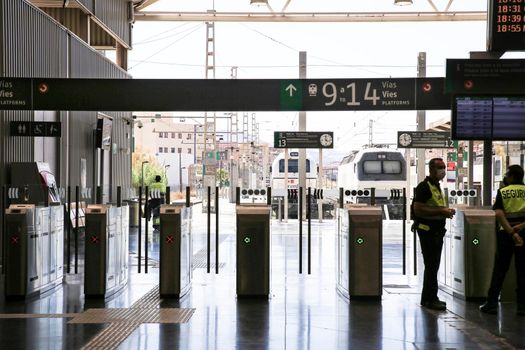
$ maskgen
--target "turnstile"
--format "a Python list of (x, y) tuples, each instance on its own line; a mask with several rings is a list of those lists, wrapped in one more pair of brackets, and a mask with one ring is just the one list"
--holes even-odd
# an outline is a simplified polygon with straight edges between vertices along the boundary
[(382, 294), (382, 212), (380, 207), (374, 207), (351, 206), (339, 210), (337, 244), (338, 249), (337, 278), (337, 288), (340, 293), (348, 298), (361, 297), (380, 298)]
[(63, 209), (61, 205), (46, 207), (37, 207), (33, 205), (20, 205), (10, 205), (6, 212), (6, 263), (5, 293), (7, 297), (24, 297), (48, 290), (62, 283), (63, 277)]
[(236, 265), (236, 291), (238, 297), (268, 297), (270, 292), (270, 222), (271, 206), (267, 205), (236, 205), (236, 254), (237, 258)]
[(183, 296), (191, 289), (192, 269), (192, 254), (191, 229), (192, 207), (184, 207), (180, 205), (161, 205), (160, 212), (160, 270), (159, 275), (160, 283), (160, 295), (163, 297), (175, 297), (179, 298)]
[(128, 233), (129, 209), (127, 206), (121, 207), (115, 207), (103, 205), (88, 205), (85, 216), (86, 220), (85, 235), (85, 257), (84, 290), (86, 297), (109, 297), (126, 285), (128, 272), (127, 266), (128, 262)]
[[(445, 237), (442, 255), (442, 262), (438, 276), (439, 285), (441, 289), (457, 297), (468, 299), (486, 298), (490, 283), (493, 269), (496, 250), (496, 234), (497, 226), (494, 210), (461, 206), (456, 209), (456, 214), (450, 222), (449, 228)], [(511, 281), (511, 276), (507, 276), (506, 280), (515, 284), (515, 279)]]

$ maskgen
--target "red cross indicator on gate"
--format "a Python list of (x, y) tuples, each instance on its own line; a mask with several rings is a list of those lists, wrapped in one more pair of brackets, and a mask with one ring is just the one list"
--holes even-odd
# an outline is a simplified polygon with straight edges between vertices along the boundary
[(168, 235), (165, 240), (167, 244), (171, 244), (174, 243), (174, 236), (172, 235)]
[(13, 245), (17, 245), (19, 242), (19, 237), (17, 236), (11, 236), (10, 239), (10, 243)]
[(99, 243), (99, 239), (98, 236), (94, 235), (92, 235), (90, 239), (91, 243), (95, 244)]

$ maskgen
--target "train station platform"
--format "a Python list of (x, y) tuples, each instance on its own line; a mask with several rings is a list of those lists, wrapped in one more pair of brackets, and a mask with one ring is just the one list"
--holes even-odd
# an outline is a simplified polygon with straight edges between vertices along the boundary
[(158, 233), (150, 234), (148, 273), (137, 273), (137, 231), (133, 230), (130, 237), (130, 259), (129, 282), (126, 288), (109, 300), (83, 299), (83, 257), (80, 256), (79, 274), (68, 274), (63, 285), (36, 299), (21, 301), (5, 301), (3, 287), (0, 293), (0, 348), (7, 349), (348, 349), (513, 349), (525, 348), (525, 317), (516, 315), (515, 304), (503, 304), (499, 316), (480, 314), (477, 302), (466, 302), (441, 292), (439, 297), (447, 302), (447, 312), (430, 311), (419, 306), (418, 277), (400, 276), (399, 242), (390, 237), (384, 247), (384, 286), (381, 301), (347, 300), (336, 291), (335, 229), (333, 220), (312, 224), (312, 274), (298, 272), (298, 249), (297, 220), (291, 220), (287, 223), (272, 220), (271, 255), (271, 293), (268, 299), (237, 299), (235, 289), (235, 224), (234, 205), (221, 201), (219, 273), (215, 274), (215, 265), (211, 265), (211, 273), (206, 273), (206, 218), (199, 206), (195, 206), (193, 224), (194, 261), (192, 290), (180, 300), (160, 299), (158, 292)]

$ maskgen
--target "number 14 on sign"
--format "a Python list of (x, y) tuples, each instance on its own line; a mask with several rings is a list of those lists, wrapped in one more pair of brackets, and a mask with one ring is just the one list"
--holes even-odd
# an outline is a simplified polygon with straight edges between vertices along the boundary
[[(351, 101), (347, 101), (346, 97), (338, 97), (338, 91), (337, 86), (333, 82), (328, 82), (323, 85), (322, 91), (323, 95), (330, 101), (324, 102), (325, 106), (331, 106), (335, 104), (338, 99), (342, 102), (346, 102), (346, 106), (359, 106), (362, 102), (357, 101), (356, 94), (356, 83), (347, 84), (346, 89), (351, 91), (350, 92)], [(363, 97), (364, 101), (372, 101), (372, 105), (377, 105), (377, 101), (381, 100), (377, 95), (377, 89), (371, 89), (371, 84), (369, 81), (366, 85), (365, 92)], [(345, 93), (345, 88), (340, 88), (340, 93)]]

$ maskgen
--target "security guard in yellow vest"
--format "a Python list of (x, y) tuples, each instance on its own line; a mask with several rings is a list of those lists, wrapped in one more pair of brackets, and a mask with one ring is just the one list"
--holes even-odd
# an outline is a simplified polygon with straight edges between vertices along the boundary
[(493, 208), (495, 210), (497, 220), (500, 226), (496, 234), (497, 249), (491, 282), (486, 303), (479, 307), (483, 313), (496, 314), (498, 310), (498, 301), (506, 273), (510, 266), (512, 256), (514, 253), (517, 282), (517, 311), (518, 315), (525, 315), (525, 248), (524, 244), (525, 230), (525, 185), (523, 184), (524, 170), (518, 165), (513, 165), (509, 167), (504, 180), (508, 185), (498, 190), (496, 198)]
[(160, 208), (161, 204), (164, 204), (164, 200), (166, 189), (164, 185), (161, 181), (162, 179), (160, 175), (156, 175), (155, 179), (155, 183), (151, 184), (149, 188), (150, 197), (148, 205), (149, 210), (153, 217), (153, 228), (157, 231), (160, 227)]
[(446, 303), (439, 300), (437, 294), (438, 290), (437, 275), (439, 269), (444, 236), (446, 231), (445, 226), (447, 218), (452, 218), (455, 213), (454, 209), (448, 208), (439, 183), (446, 176), (446, 167), (444, 161), (440, 158), (432, 158), (429, 163), (429, 175), (416, 188), (413, 205), (414, 217), (414, 222), (413, 229), (417, 230), (421, 246), (425, 268), (423, 285), (421, 297), (421, 306), (434, 310), (446, 310)]

